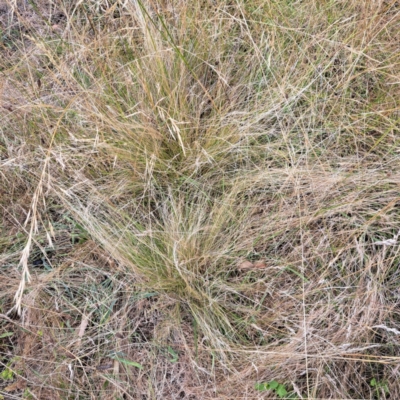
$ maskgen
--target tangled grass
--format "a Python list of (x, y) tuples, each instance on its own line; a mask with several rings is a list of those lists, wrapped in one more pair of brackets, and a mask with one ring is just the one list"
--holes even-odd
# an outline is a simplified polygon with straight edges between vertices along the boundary
[[(399, 303), (400, 159), (400, 50), (400, 7), (398, 1), (274, 1), (90, 0), (84, 1), (52, 0), (0, 1), (0, 205), (2, 222), (0, 236), (0, 398), (53, 399), (400, 399)], [(274, 381), (286, 390), (271, 389)]]

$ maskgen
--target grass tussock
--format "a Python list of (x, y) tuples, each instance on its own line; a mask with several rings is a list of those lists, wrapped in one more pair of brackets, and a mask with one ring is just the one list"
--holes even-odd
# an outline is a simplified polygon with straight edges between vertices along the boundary
[(0, 1), (0, 211), (0, 398), (53, 399), (400, 399), (399, 305), (400, 159), (400, 52), (400, 7), (397, 1), (211, 1), (189, 2), (177, 0), (99, 1)]

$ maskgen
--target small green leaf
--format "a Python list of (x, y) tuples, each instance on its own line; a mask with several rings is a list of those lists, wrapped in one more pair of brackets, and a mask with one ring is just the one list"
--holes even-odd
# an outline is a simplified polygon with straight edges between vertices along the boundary
[(375, 378), (373, 378), (370, 382), (370, 386), (373, 387), (375, 387), (377, 384), (377, 382)]
[(280, 384), (279, 384), (278, 388), (276, 390), (277, 395), (281, 398), (285, 397), (287, 394), (288, 393), (284, 385)]
[(14, 377), (13, 371), (11, 370), (12, 369), (6, 368), (0, 373), (0, 377), (4, 380), (12, 380)]
[(123, 364), (136, 367), (137, 368), (141, 370), (143, 369), (143, 366), (140, 364), (136, 362), (121, 358), (117, 357), (115, 357), (113, 358)]
[(386, 382), (383, 384), (383, 389), (386, 394), (389, 394), (389, 388)]
[(26, 399), (32, 399), (34, 398), (32, 394), (29, 389), (30, 388), (26, 388), (23, 394), (23, 398)]
[(267, 383), (267, 385), (268, 389), (275, 390), (281, 385), (276, 381), (274, 380)]
[(6, 332), (0, 335), (0, 339), (7, 337), (9, 337), (13, 335), (15, 333), (13, 332)]
[(265, 383), (256, 383), (255, 386), (255, 390), (260, 391), (264, 391), (268, 390), (267, 384)]
[(171, 363), (173, 363), (177, 362), (179, 357), (177, 353), (170, 347), (172, 346), (168, 346), (168, 352), (171, 354), (172, 358), (170, 360)]

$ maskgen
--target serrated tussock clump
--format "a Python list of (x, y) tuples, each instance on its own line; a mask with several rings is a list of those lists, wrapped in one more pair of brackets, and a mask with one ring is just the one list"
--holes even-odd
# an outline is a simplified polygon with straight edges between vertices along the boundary
[(399, 304), (398, 241), (400, 229), (399, 41), (400, 7), (395, 1), (214, 1), (186, 2), (178, 0), (98, 1), (0, 1), (0, 398), (73, 399), (250, 399), (259, 398), (324, 399), (399, 399)]

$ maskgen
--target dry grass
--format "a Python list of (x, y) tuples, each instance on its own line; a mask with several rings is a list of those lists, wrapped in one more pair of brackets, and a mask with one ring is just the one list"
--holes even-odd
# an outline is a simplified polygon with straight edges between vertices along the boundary
[(275, 391), (258, 391), (255, 384), (275, 380), (287, 388), (286, 399), (400, 399), (399, 247), (397, 241), (400, 228), (400, 90), (400, 7), (397, 1), (273, 1), (89, 0), (81, 2), (62, 0), (0, 1), (0, 206), (2, 219), (0, 241), (0, 399), (278, 399)]

